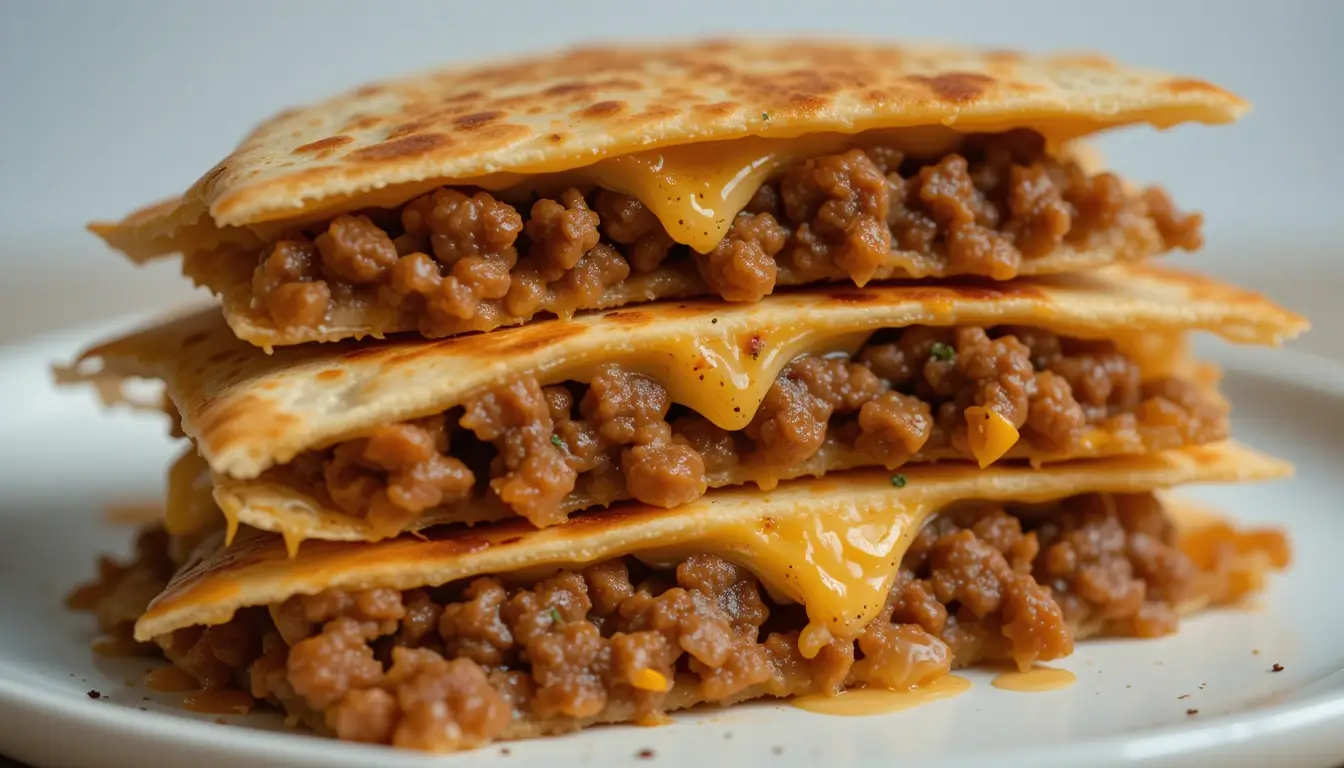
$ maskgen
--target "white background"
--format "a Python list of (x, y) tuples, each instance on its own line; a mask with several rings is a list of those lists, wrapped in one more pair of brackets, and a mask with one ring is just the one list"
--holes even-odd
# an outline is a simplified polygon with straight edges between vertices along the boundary
[(1135, 63), (1208, 78), (1253, 100), (1256, 110), (1232, 127), (1186, 127), (1164, 134), (1132, 129), (1101, 140), (1111, 164), (1137, 180), (1163, 182), (1181, 204), (1207, 212), (1209, 248), (1199, 256), (1174, 258), (1263, 290), (1313, 316), (1318, 329), (1301, 346), (1344, 358), (1333, 329), (1344, 329), (1341, 256), (1344, 155), (1344, 2), (1035, 1), (923, 2), (730, 2), (711, 0), (592, 2), (318, 2), (246, 0), (110, 1), (0, 0), (0, 342), (121, 312), (179, 301), (188, 293), (171, 262), (137, 272), (81, 230), (85, 220), (117, 217), (135, 207), (183, 189), (227, 152), (252, 125), (283, 106), (324, 96), (359, 82), (445, 61), (498, 55), (596, 38), (629, 39), (732, 31), (842, 33), (973, 42), (1031, 49), (1096, 49)]

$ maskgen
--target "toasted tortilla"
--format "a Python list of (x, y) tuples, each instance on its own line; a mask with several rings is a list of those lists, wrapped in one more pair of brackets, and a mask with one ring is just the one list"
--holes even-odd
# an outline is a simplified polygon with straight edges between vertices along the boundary
[[(861, 628), (881, 606), (905, 548), (926, 517), (953, 502), (979, 500), (1026, 503), (1042, 502), (1086, 492), (1143, 492), (1185, 484), (1263, 480), (1290, 475), (1290, 465), (1232, 442), (1140, 456), (1062, 464), (1040, 469), (1004, 465), (982, 469), (952, 463), (910, 466), (903, 487), (894, 487), (888, 472), (856, 472), (785, 483), (768, 493), (752, 488), (721, 489), (673, 510), (628, 503), (578, 516), (560, 525), (538, 530), (521, 519), (474, 527), (445, 527), (375, 543), (311, 541), (292, 559), (281, 536), (250, 530), (225, 549), (222, 534), (203, 544), (136, 624), (135, 637), (143, 642), (188, 626), (225, 623), (242, 607), (278, 603), (295, 594), (313, 594), (327, 588), (354, 589), (384, 587), (402, 590), (446, 583), (483, 574), (511, 574), (577, 566), (630, 553), (657, 560), (695, 552), (716, 553), (752, 570), (772, 590), (806, 606), (813, 633), (825, 633), (825, 627)], [(809, 565), (785, 576), (794, 563)]]
[(269, 355), (236, 338), (215, 310), (176, 319), (89, 349), (57, 377), (63, 381), (94, 380), (108, 393), (116, 380), (137, 377), (162, 379), (182, 418), (182, 427), (216, 473), (248, 480), (304, 451), (336, 443), (385, 424), (441, 413), (514, 376), (535, 375), (544, 383), (587, 379), (597, 365), (616, 363), (660, 380), (672, 398), (727, 430), (741, 429), (750, 421), (779, 372), (799, 353), (857, 348), (874, 330), (919, 325), (1029, 325), (1076, 337), (1127, 339), (1146, 333), (1161, 338), (1191, 330), (1208, 330), (1234, 342), (1276, 344), (1305, 330), (1306, 321), (1256, 294), (1190, 274), (1140, 264), (1054, 278), (983, 285), (898, 285), (813, 289), (773, 295), (757, 304), (726, 305), (715, 302), (662, 303), (447, 339), (291, 347)]
[(135, 260), (260, 240), (248, 227), (264, 222), (291, 221), (359, 207), (395, 205), (445, 183), (472, 183), (499, 173), (522, 174), (563, 171), (639, 150), (748, 137), (789, 138), (807, 134), (935, 126), (921, 138), (1032, 127), (1058, 143), (1123, 124), (1147, 123), (1162, 129), (1185, 122), (1226, 123), (1249, 109), (1245, 101), (1204, 81), (1121, 65), (1092, 54), (1046, 55), (952, 47), (909, 47), (873, 41), (716, 40), (637, 47), (589, 47), (509, 61), (462, 66), (369, 85), (322, 102), (282, 112), (264, 123), (178, 199), (145, 208), (116, 223), (94, 224), (94, 231)]

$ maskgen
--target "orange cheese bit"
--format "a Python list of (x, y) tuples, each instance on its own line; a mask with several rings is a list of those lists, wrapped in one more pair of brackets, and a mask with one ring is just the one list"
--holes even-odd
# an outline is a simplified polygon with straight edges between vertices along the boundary
[(996, 411), (980, 406), (973, 406), (966, 409), (964, 413), (968, 428), (968, 436), (971, 450), (982, 470), (999, 459), (1018, 442), (1020, 434), (1017, 428), (1003, 416)]
[(633, 687), (643, 690), (660, 692), (670, 690), (671, 682), (666, 676), (654, 670), (647, 668), (642, 668), (632, 673), (630, 682)]

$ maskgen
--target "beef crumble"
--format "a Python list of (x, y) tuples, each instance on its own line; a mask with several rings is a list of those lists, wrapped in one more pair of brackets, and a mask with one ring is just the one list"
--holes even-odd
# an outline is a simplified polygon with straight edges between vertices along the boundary
[(860, 285), (890, 273), (892, 251), (902, 253), (912, 275), (978, 275), (1000, 280), (1016, 276), (1024, 263), (1063, 246), (1111, 248), (1122, 261), (1177, 248), (1193, 250), (1201, 245), (1201, 216), (1179, 212), (1160, 188), (1130, 192), (1113, 173), (1089, 174), (1074, 162), (1049, 156), (1041, 135), (1021, 130), (967, 137), (957, 152), (938, 157), (909, 157), (889, 146), (876, 145), (803, 160), (760, 189), (721, 242), (706, 254), (675, 244), (657, 218), (634, 197), (609, 190), (571, 188), (517, 207), (484, 190), (445, 187), (429, 192), (399, 207), (342, 214), (317, 226), (291, 231), (266, 247), (252, 276), (252, 305), (284, 333), (321, 327), (336, 306), (374, 306), (432, 338), (523, 321), (542, 311), (562, 316), (599, 305), (603, 293), (633, 276), (648, 275), (665, 263), (687, 264), (713, 293), (729, 301), (757, 301), (778, 285), (849, 279)]
[(98, 559), (98, 578), (71, 591), (66, 598), (66, 606), (73, 610), (90, 611), (95, 613), (100, 631), (121, 650), (137, 649), (144, 652), (152, 650), (150, 646), (137, 644), (132, 637), (133, 625), (150, 603), (167, 585), (176, 567), (169, 553), (172, 548), (170, 537), (161, 527), (149, 527), (141, 531), (135, 541), (133, 558), (128, 564), (122, 564), (107, 556)]
[(834, 692), (847, 687), (905, 688), (930, 682), (957, 667), (1007, 661), (1022, 667), (1071, 654), (1074, 642), (1097, 633), (1149, 637), (1175, 631), (1178, 609), (1194, 601), (1231, 602), (1255, 586), (1243, 575), (1288, 550), (1282, 533), (1213, 526), (1193, 540), (1179, 537), (1167, 513), (1152, 494), (1087, 494), (1044, 505), (957, 504), (926, 522), (902, 561), (885, 606), (855, 638), (834, 640), (809, 660), (798, 651), (799, 630), (807, 620), (800, 606), (774, 602), (750, 572), (712, 555), (692, 555), (671, 570), (656, 570), (629, 556), (525, 583), (486, 575), (450, 585), (404, 591), (379, 588), (300, 595), (271, 606), (242, 610), (226, 625), (186, 628), (158, 640), (166, 656), (208, 689), (238, 687), (339, 738), (436, 751), (475, 748), (498, 738), (561, 732), (596, 722), (655, 722), (664, 712), (703, 702), (729, 704), (751, 698)]
[(1156, 450), (1214, 441), (1227, 435), (1225, 408), (1196, 386), (1178, 379), (1141, 380), (1139, 365), (1106, 342), (1071, 339), (1033, 328), (915, 327), (876, 334), (853, 358), (804, 354), (781, 372), (746, 429), (729, 433), (688, 409), (673, 405), (659, 382), (612, 364), (601, 368), (588, 384), (543, 385), (531, 375), (510, 380), (443, 415), (379, 428), (371, 436), (300, 456), (291, 465), (293, 482), (340, 512), (365, 519), (376, 536), (390, 536), (414, 524), (426, 511), (476, 494), (488, 494), (539, 527), (563, 522), (574, 506), (565, 500), (574, 494), (603, 503), (628, 498), (668, 508), (699, 498), (712, 483), (739, 482), (744, 473), (762, 484), (790, 476), (828, 444), (849, 453), (851, 463), (892, 469), (920, 457), (973, 458), (965, 413), (975, 405), (995, 411), (1020, 431), (1021, 441), (1037, 455), (1077, 453), (1100, 435), (1128, 440), (1134, 450)]

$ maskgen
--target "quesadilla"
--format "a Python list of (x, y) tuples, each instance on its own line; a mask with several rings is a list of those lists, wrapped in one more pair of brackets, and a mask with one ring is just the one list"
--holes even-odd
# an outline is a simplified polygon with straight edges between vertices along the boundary
[(1149, 455), (1036, 468), (953, 464), (912, 466), (900, 488), (882, 471), (785, 482), (773, 491), (722, 489), (672, 510), (627, 503), (539, 530), (520, 520), (470, 528), (448, 527), (375, 543), (316, 542), (292, 559), (278, 536), (250, 530), (226, 550), (219, 539), (205, 541), (134, 620), (105, 606), (129, 600), (123, 581), (164, 579), (163, 534), (147, 536), (138, 561), (80, 591), (76, 603), (99, 611), (107, 631), (134, 632), (208, 690), (240, 689), (322, 732), (345, 739), (444, 752), (615, 722), (657, 723), (668, 712), (702, 703), (727, 705), (753, 698), (927, 685), (956, 667), (993, 662), (1030, 664), (1067, 656), (1075, 641), (1097, 634), (1149, 637), (1174, 632), (1181, 614), (1240, 598), (1289, 562), (1287, 540), (1276, 530), (1241, 531), (1207, 518), (1190, 527), (1156, 491), (1187, 483), (1265, 480), (1290, 473), (1286, 464), (1228, 442)]
[(180, 251), (186, 274), (221, 297), (229, 324), (239, 337), (263, 348), (412, 331), (435, 338), (517, 324), (534, 317), (698, 294), (751, 303), (783, 286), (823, 282), (974, 275), (997, 280), (1091, 268), (1201, 245), (1200, 216), (1179, 211), (1160, 188), (1139, 189), (1077, 161), (1070, 142), (1101, 130), (1131, 124), (1227, 123), (1249, 109), (1244, 100), (1200, 80), (1123, 66), (1094, 55), (1043, 56), (961, 48), (917, 48), (874, 43), (784, 40), (699, 42), (640, 48), (587, 48), (510, 62), (461, 67), (375, 84), (270, 118), (181, 196), (90, 229), (137, 262)]
[(1149, 452), (1219, 441), (1227, 436), (1227, 405), (1216, 392), (1216, 371), (1187, 359), (1184, 333), (1205, 329), (1237, 342), (1276, 343), (1303, 330), (1305, 322), (1258, 295), (1176, 271), (1131, 264), (1083, 274), (989, 284), (912, 284), (801, 290), (773, 295), (755, 304), (661, 303), (447, 339), (293, 347), (268, 355), (236, 338), (214, 310), (174, 320), (87, 351), (62, 378), (100, 381), (109, 397), (129, 377), (161, 378), (192, 447), (171, 473), (168, 528), (184, 534), (216, 521), (216, 502), (230, 521), (284, 533), (293, 547), (305, 539), (373, 540), (437, 524), (523, 517), (536, 526), (558, 525), (574, 512), (631, 498), (661, 508), (692, 502), (711, 488), (753, 483), (766, 490), (785, 479), (872, 465), (894, 470), (910, 462), (972, 458), (982, 467), (1004, 458), (1036, 463)]

